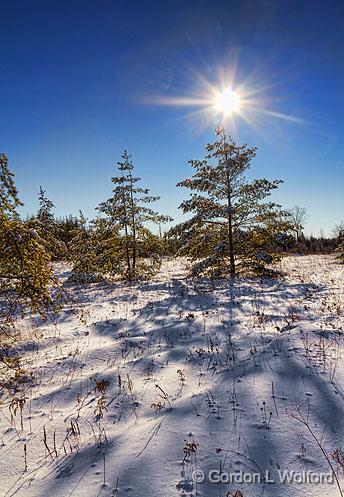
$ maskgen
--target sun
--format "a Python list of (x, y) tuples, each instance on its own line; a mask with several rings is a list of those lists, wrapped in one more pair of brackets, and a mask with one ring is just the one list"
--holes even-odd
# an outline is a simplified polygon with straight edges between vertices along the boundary
[(215, 107), (217, 111), (227, 115), (231, 114), (238, 111), (240, 107), (241, 102), (238, 93), (231, 88), (227, 88), (222, 91), (217, 93), (215, 97)]

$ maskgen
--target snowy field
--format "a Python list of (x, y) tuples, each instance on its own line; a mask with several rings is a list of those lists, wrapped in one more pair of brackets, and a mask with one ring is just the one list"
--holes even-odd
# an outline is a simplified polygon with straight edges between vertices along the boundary
[[(160, 273), (150, 282), (129, 285), (97, 283), (80, 286), (66, 285), (68, 301), (54, 325), (26, 320), (28, 331), (21, 345), (22, 365), (34, 378), (11, 403), (3, 396), (0, 414), (1, 496), (36, 497), (125, 497), (162, 497), (185, 496), (224, 497), (231, 495), (250, 497), (340, 496), (336, 481), (330, 483), (331, 470), (323, 450), (336, 470), (337, 466), (331, 455), (334, 449), (344, 446), (344, 369), (343, 346), (344, 307), (344, 269), (328, 256), (287, 257), (280, 265), (286, 276), (277, 280), (244, 280), (211, 283), (190, 280), (182, 260), (165, 260)], [(319, 483), (300, 483), (298, 473), (305, 478), (305, 470), (324, 479)], [(293, 483), (280, 481), (287, 470), (295, 472)], [(344, 488), (344, 480), (339, 473), (339, 479)]]

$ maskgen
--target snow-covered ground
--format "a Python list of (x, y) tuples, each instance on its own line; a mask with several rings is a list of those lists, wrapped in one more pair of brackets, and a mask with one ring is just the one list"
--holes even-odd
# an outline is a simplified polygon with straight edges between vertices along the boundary
[[(331, 456), (332, 450), (344, 445), (344, 369), (343, 346), (344, 304), (344, 270), (330, 256), (287, 257), (281, 264), (286, 277), (276, 280), (242, 280), (211, 283), (188, 280), (183, 260), (167, 260), (153, 281), (129, 285), (100, 283), (66, 287), (69, 299), (55, 324), (37, 323), (21, 346), (23, 367), (33, 374), (33, 383), (27, 383), (17, 402), (3, 398), (0, 413), (1, 496), (36, 497), (96, 497), (133, 496), (162, 497), (185, 496), (224, 497), (231, 495), (250, 497), (340, 496), (336, 483), (306, 484), (280, 482), (283, 471), (311, 471), (313, 475), (330, 473), (330, 467), (322, 451), (326, 452), (333, 467), (337, 467)], [(210, 471), (213, 479), (238, 479), (230, 483), (209, 482)], [(205, 474), (205, 483), (192, 482), (192, 478), (201, 478)], [(268, 475), (275, 483), (263, 482)], [(308, 426), (299, 421), (302, 415)]]

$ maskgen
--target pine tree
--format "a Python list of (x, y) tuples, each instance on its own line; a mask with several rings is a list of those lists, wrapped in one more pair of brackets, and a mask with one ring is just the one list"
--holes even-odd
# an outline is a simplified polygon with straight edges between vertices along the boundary
[(21, 206), (23, 205), (18, 196), (18, 192), (15, 186), (14, 179), (14, 174), (10, 172), (8, 164), (8, 159), (6, 155), (1, 153), (0, 156), (0, 215), (6, 215), (7, 218), (17, 217), (17, 207)]
[(0, 296), (5, 297), (7, 304), (1, 307), (0, 318), (14, 316), (12, 304), (16, 307), (15, 312), (28, 305), (35, 311), (44, 314), (46, 310), (50, 308), (53, 301), (52, 294), (54, 288), (50, 285), (55, 281), (50, 263), (51, 259), (50, 255), (44, 246), (43, 240), (32, 226), (31, 221), (25, 222), (20, 219), (16, 207), (23, 205), (19, 199), (17, 190), (14, 183), (14, 175), (9, 170), (7, 157), (1, 153), (0, 158), (0, 277)]
[(84, 283), (98, 280), (96, 259), (96, 238), (91, 226), (89, 224), (87, 219), (80, 210), (77, 226), (76, 225), (72, 232), (72, 237), (68, 247), (68, 250), (70, 258), (73, 263), (73, 272), (72, 279)]
[(43, 224), (50, 224), (54, 222), (54, 215), (52, 211), (55, 207), (55, 206), (51, 200), (46, 196), (46, 191), (42, 189), (41, 185), (40, 187), (39, 196), (39, 208), (37, 213), (37, 217), (39, 221)]
[(117, 276), (123, 274), (123, 265), (122, 263), (125, 258), (125, 245), (124, 240), (119, 233), (119, 228), (110, 224), (107, 219), (99, 217), (92, 221), (90, 225), (93, 235), (93, 243), (95, 272), (102, 276)]
[(66, 252), (64, 255), (64, 259), (69, 260), (69, 257), (67, 248), (74, 237), (77, 229), (79, 225), (79, 219), (75, 216), (69, 215), (62, 218), (56, 219), (56, 223), (58, 228), (58, 236), (60, 241), (64, 244), (66, 248)]
[(265, 198), (280, 184), (280, 180), (269, 181), (265, 179), (259, 179), (249, 183), (244, 176), (256, 154), (256, 148), (245, 145), (239, 146), (226, 133), (224, 127), (216, 128), (216, 142), (206, 145), (206, 154), (204, 160), (194, 160), (188, 161), (195, 171), (192, 177), (180, 182), (177, 186), (185, 187), (191, 190), (191, 198), (182, 202), (180, 206), (184, 214), (192, 214), (190, 219), (171, 230), (171, 236), (178, 235), (182, 247), (179, 253), (187, 256), (197, 262), (194, 267), (194, 272), (200, 274), (229, 274), (233, 276), (240, 272), (251, 270), (261, 272), (274, 260), (271, 251), (277, 234), (285, 230), (286, 224), (279, 206), (271, 202), (264, 202)]
[(336, 240), (337, 246), (336, 251), (338, 260), (344, 263), (344, 223), (343, 221), (335, 228), (334, 232)]
[[(130, 155), (125, 150), (121, 161), (117, 163), (121, 175), (112, 178), (111, 182), (115, 185), (112, 197), (99, 205), (97, 209), (105, 216), (106, 224), (109, 229), (120, 233), (123, 244), (123, 252), (121, 255), (121, 264), (125, 263), (126, 271), (126, 277), (130, 278), (134, 278), (150, 271), (152, 267), (156, 267), (157, 257), (162, 243), (160, 238), (150, 233), (146, 227), (146, 223), (153, 223), (158, 224), (167, 222), (172, 219), (168, 216), (160, 215), (147, 205), (159, 200), (160, 197), (150, 195), (149, 190), (138, 185), (142, 178), (133, 176), (134, 166)], [(154, 264), (149, 264), (143, 259), (149, 257)]]
[(50, 254), (46, 249), (43, 241), (30, 222), (25, 222), (20, 219), (16, 208), (21, 205), (14, 182), (13, 175), (9, 170), (7, 157), (3, 153), (0, 157), (0, 361), (11, 368), (15, 368), (13, 353), (7, 354), (13, 343), (13, 333), (16, 317), (28, 308), (46, 318), (50, 311), (56, 311), (56, 298), (61, 295), (58, 291), (58, 284), (53, 274)]
[(46, 248), (50, 253), (53, 259), (56, 260), (61, 259), (66, 257), (66, 246), (62, 240), (62, 233), (59, 225), (55, 219), (53, 212), (55, 206), (51, 200), (46, 195), (46, 191), (40, 186), (38, 197), (39, 197), (39, 208), (36, 217), (37, 222), (36, 224), (36, 228), (42, 238), (45, 242)]
[(338, 254), (338, 258), (343, 264), (344, 262), (344, 241), (338, 246), (337, 250)]

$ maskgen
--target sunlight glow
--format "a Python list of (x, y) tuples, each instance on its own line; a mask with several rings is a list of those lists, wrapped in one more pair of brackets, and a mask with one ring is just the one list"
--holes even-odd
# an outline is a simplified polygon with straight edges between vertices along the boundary
[(215, 98), (215, 104), (216, 110), (226, 115), (231, 114), (234, 112), (238, 112), (241, 102), (238, 93), (231, 88), (225, 88), (222, 92), (218, 92)]

